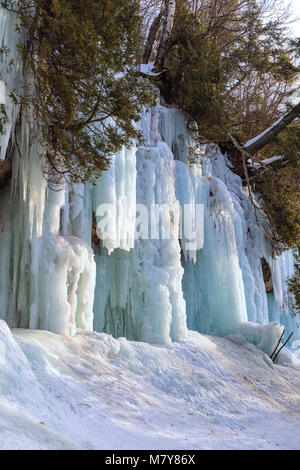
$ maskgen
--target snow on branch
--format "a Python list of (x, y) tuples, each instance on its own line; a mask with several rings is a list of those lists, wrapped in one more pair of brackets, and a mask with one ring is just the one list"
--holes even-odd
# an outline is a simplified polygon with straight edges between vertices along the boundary
[(243, 147), (250, 155), (254, 155), (256, 153), (268, 144), (282, 131), (293, 121), (300, 116), (300, 103), (299, 103), (294, 107), (286, 114), (280, 118), (270, 127), (256, 137), (248, 141)]

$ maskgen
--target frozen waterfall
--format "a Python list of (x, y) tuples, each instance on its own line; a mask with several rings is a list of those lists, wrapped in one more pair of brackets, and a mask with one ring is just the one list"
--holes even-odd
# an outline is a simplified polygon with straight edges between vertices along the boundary
[[(289, 251), (274, 259), (270, 244), (256, 223), (251, 204), (239, 177), (232, 172), (229, 163), (216, 146), (197, 147), (188, 134), (185, 117), (178, 111), (160, 106), (144, 111), (139, 125), (144, 136), (143, 142), (112, 156), (110, 168), (94, 185), (79, 185), (56, 192), (48, 188), (43, 175), (44, 163), (39, 146), (31, 142), (31, 128), (25, 119), (20, 119), (18, 107), (12, 104), (9, 94), (20, 83), (20, 65), (9, 66), (11, 57), (16, 57), (17, 35), (12, 18), (1, 10), (0, 44), (9, 43), (10, 52), (1, 56), (0, 102), (6, 106), (8, 120), (1, 138), (1, 159), (12, 156), (14, 165), (11, 183), (0, 191), (0, 317), (12, 327), (43, 329), (72, 336), (77, 329), (103, 331), (118, 337), (164, 344), (185, 339), (188, 329), (225, 336), (235, 332), (247, 321), (261, 324), (276, 321), (285, 325), (287, 333), (293, 331), (295, 340), (300, 337), (297, 321), (290, 314), (286, 297), (286, 279), (293, 274), (293, 258)], [(152, 208), (173, 208), (169, 226)], [(270, 269), (271, 285), (266, 289), (262, 260)], [(196, 227), (196, 240), (188, 234), (186, 228), (191, 221)], [(192, 160), (188, 156), (191, 145), (196, 148), (197, 157)], [(157, 217), (158, 229), (153, 232), (153, 217)], [(188, 206), (188, 215), (182, 210)]]

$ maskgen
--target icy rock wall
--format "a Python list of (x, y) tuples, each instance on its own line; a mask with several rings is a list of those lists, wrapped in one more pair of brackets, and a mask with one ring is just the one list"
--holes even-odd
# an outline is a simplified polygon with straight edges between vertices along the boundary
[(0, 316), (12, 327), (47, 329), (60, 334), (71, 335), (75, 333), (77, 327), (84, 329), (93, 329), (93, 296), (96, 270), (92, 250), (85, 240), (90, 240), (90, 230), (89, 199), (85, 198), (86, 189), (80, 186), (70, 192), (67, 187), (58, 192), (50, 190), (47, 186), (43, 172), (45, 163), (41, 157), (42, 150), (32, 138), (35, 133), (33, 118), (30, 125), (18, 106), (13, 103), (9, 95), (23, 85), (22, 67), (18, 56), (17, 45), (22, 39), (15, 29), (16, 19), (0, 8), (0, 46), (8, 46), (8, 52), (1, 54), (0, 101), (5, 107), (7, 118), (0, 140), (1, 160), (13, 158), (13, 170), (12, 181), (0, 192)]
[[(283, 324), (287, 330), (285, 336), (294, 330), (294, 339), (300, 338), (299, 318), (292, 318), (286, 293), (286, 279), (294, 273), (294, 260), (290, 251), (273, 258), (271, 246), (256, 222), (251, 203), (239, 177), (230, 170), (230, 163), (218, 149), (211, 145), (199, 149), (187, 134), (185, 117), (176, 110), (167, 110), (162, 108), (160, 112), (160, 129), (162, 137), (173, 150), (176, 160), (176, 195), (181, 204), (192, 203), (204, 203), (204, 232), (203, 247), (196, 252), (182, 252), (182, 264), (184, 268), (183, 283), (183, 291), (186, 302), (188, 328), (204, 332), (224, 335), (239, 330), (239, 326), (245, 322), (264, 324), (275, 321)], [(271, 270), (273, 289), (267, 294), (264, 280), (261, 261), (264, 257)], [(188, 148), (192, 148), (192, 159), (188, 157)], [(198, 151), (198, 163), (194, 156)], [(262, 225), (266, 222), (261, 220)]]
[[(145, 139), (143, 145), (134, 152), (127, 154), (127, 160), (134, 161), (123, 174), (123, 179), (117, 178), (121, 172), (115, 168), (124, 169), (123, 159), (117, 156), (108, 172), (99, 179), (100, 193), (96, 187), (94, 194), (95, 210), (98, 204), (104, 204), (116, 200), (112, 194), (124, 186), (127, 203), (127, 210), (130, 216), (136, 213), (138, 218), (143, 216), (143, 210), (149, 215), (149, 224), (141, 228), (134, 218), (130, 224), (126, 223), (121, 226), (130, 243), (125, 248), (121, 238), (117, 237), (118, 247), (109, 255), (111, 243), (104, 240), (101, 248), (96, 250), (97, 280), (94, 309), (96, 330), (109, 332), (116, 336), (125, 335), (130, 339), (137, 339), (151, 342), (168, 344), (172, 340), (183, 340), (187, 333), (185, 306), (182, 289), (183, 270), (180, 259), (180, 246), (178, 240), (179, 218), (175, 216), (170, 228), (170, 239), (162, 239), (159, 234), (151, 234), (150, 211), (152, 205), (179, 206), (175, 194), (175, 163), (173, 155), (168, 145), (162, 141), (158, 131), (158, 109), (143, 112), (141, 124)], [(106, 184), (107, 179), (111, 181), (110, 192), (103, 192), (102, 180)], [(115, 212), (120, 215), (123, 211), (116, 206)], [(133, 192), (136, 196), (135, 201), (131, 197)], [(128, 180), (129, 185), (123, 184)], [(117, 199), (117, 206), (121, 201)], [(130, 228), (132, 233), (127, 232)], [(117, 188), (113, 189), (116, 183)]]
[(18, 162), (17, 175), (13, 175), (12, 184), (1, 191), (0, 220), (0, 316), (12, 327), (17, 327), (49, 330), (59, 334), (71, 335), (75, 333), (76, 328), (93, 329), (93, 296), (96, 272), (93, 251), (83, 239), (73, 235), (76, 230), (71, 231), (72, 219), (68, 219), (69, 231), (64, 231), (63, 222), (67, 223), (63, 211), (76, 207), (74, 200), (78, 196), (71, 194), (66, 190), (55, 192), (47, 189), (41, 167), (42, 161), (23, 135), (21, 149), (22, 160), (16, 155), (13, 160)]
[[(132, 208), (127, 210), (132, 215), (135, 209), (139, 218), (140, 203), (149, 210), (152, 204), (187, 205), (192, 208), (191, 217), (196, 217), (197, 205), (203, 206), (203, 224), (198, 227), (197, 249), (186, 239), (182, 230), (184, 220), (174, 219), (172, 228), (175, 240), (138, 239), (140, 234), (135, 234), (134, 248), (130, 243), (125, 249), (118, 237), (113, 251), (111, 243), (103, 241), (103, 248), (96, 247), (97, 279), (94, 310), (96, 330), (109, 332), (116, 336), (124, 335), (131, 339), (142, 339), (146, 341), (167, 343), (171, 340), (179, 340), (185, 337), (186, 327), (205, 333), (225, 335), (238, 331), (240, 326), (247, 322), (266, 324), (270, 321), (282, 322), (286, 327), (287, 333), (294, 329), (295, 337), (299, 337), (296, 319), (291, 317), (285, 298), (286, 278), (293, 273), (293, 258), (289, 252), (278, 258), (273, 258), (270, 244), (256, 223), (251, 204), (240, 178), (230, 170), (230, 164), (215, 146), (197, 147), (188, 134), (185, 118), (180, 112), (159, 106), (148, 112), (144, 112), (140, 125), (144, 138), (143, 145), (138, 147), (136, 155), (128, 153), (127, 162), (131, 161), (121, 180), (116, 176), (121, 174), (115, 167), (125, 168), (122, 154), (115, 159), (111, 170), (100, 179), (98, 185), (101, 189), (101, 197), (94, 197), (95, 211), (98, 203), (106, 203), (123, 200), (110, 196), (116, 193), (115, 185), (128, 180), (132, 182), (127, 197), (135, 190), (136, 200), (131, 199)], [(267, 294), (262, 270), (262, 257), (268, 262), (272, 274), (273, 290)], [(107, 185), (107, 180), (111, 180), (110, 191), (102, 191)], [(189, 158), (190, 147), (198, 157)], [(131, 228), (135, 227), (124, 223), (124, 233)], [(176, 238), (176, 234), (182, 234), (179, 244)], [(122, 213), (117, 206), (114, 213)], [(132, 241), (134, 234), (126, 235)], [(133, 170), (136, 158), (136, 174)]]
[[(12, 182), (0, 192), (0, 315), (11, 327), (40, 328), (67, 335), (75, 334), (77, 328), (98, 330), (132, 339), (166, 344), (184, 339), (188, 328), (207, 333), (225, 335), (234, 333), (246, 322), (265, 324), (274, 320), (285, 325), (287, 334), (294, 329), (295, 339), (300, 337), (296, 319), (291, 318), (285, 294), (287, 277), (293, 273), (293, 258), (289, 252), (278, 258), (273, 259), (270, 245), (256, 223), (248, 196), (242, 187), (240, 178), (231, 172), (229, 163), (215, 146), (198, 147), (188, 134), (185, 117), (178, 111), (158, 106), (143, 113), (140, 125), (144, 138), (143, 145), (122, 150), (111, 158), (111, 165), (94, 187), (78, 185), (71, 190), (65, 186), (58, 193), (48, 188), (43, 173), (45, 162), (40, 157), (42, 150), (32, 140), (33, 131), (9, 97), (10, 92), (22, 85), (22, 68), (18, 60), (17, 47), (20, 37), (15, 31), (15, 19), (0, 9), (0, 45), (9, 45), (9, 53), (1, 55), (0, 102), (5, 105), (8, 118), (1, 139), (1, 160), (11, 155), (14, 161)], [(149, 217), (153, 205), (164, 205), (175, 208), (170, 227), (160, 226), (159, 233), (152, 233), (151, 218), (145, 226), (140, 223), (145, 209)], [(199, 221), (196, 247), (184, 231), (185, 221), (177, 210), (185, 205), (189, 206), (189, 219)], [(273, 290), (266, 294), (261, 262), (263, 257), (269, 265), (272, 274)], [(98, 222), (104, 218), (110, 227), (110, 237), (105, 237), (105, 223), (91, 247), (91, 237), (94, 218)], [(160, 236), (165, 228), (171, 233), (169, 239)], [(203, 211), (199, 218), (198, 207)]]

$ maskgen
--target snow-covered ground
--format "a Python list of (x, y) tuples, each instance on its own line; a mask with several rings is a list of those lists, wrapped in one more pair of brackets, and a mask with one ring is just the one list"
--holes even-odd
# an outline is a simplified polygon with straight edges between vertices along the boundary
[[(0, 321), (0, 448), (5, 449), (221, 449), (300, 449), (300, 369), (285, 353), (277, 366), (264, 353), (249, 343), (239, 344), (228, 339), (202, 335), (190, 331), (186, 341), (168, 346), (159, 346), (113, 338), (106, 334), (79, 332), (73, 339), (42, 331), (16, 330), (11, 333), (5, 323)], [(237, 343), (242, 337), (234, 337)]]

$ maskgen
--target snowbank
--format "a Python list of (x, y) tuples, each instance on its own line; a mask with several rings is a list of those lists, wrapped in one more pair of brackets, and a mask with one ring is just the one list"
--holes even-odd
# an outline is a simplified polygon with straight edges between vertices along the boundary
[(255, 345), (263, 351), (270, 357), (278, 344), (284, 330), (284, 326), (281, 325), (277, 322), (272, 322), (268, 324), (264, 325), (257, 324), (250, 322), (246, 322), (241, 324), (237, 330), (238, 333), (243, 335), (249, 342)]
[(250, 449), (300, 449), (300, 394), (300, 368), (284, 358), (283, 364), (275, 365), (261, 350), (235, 344), (227, 339), (202, 335), (191, 331), (184, 342), (161, 346), (129, 341), (123, 338), (117, 340), (103, 333), (80, 332), (71, 339), (44, 331), (15, 330), (11, 332), (2, 320), (0, 327), (0, 448), (5, 449)]

